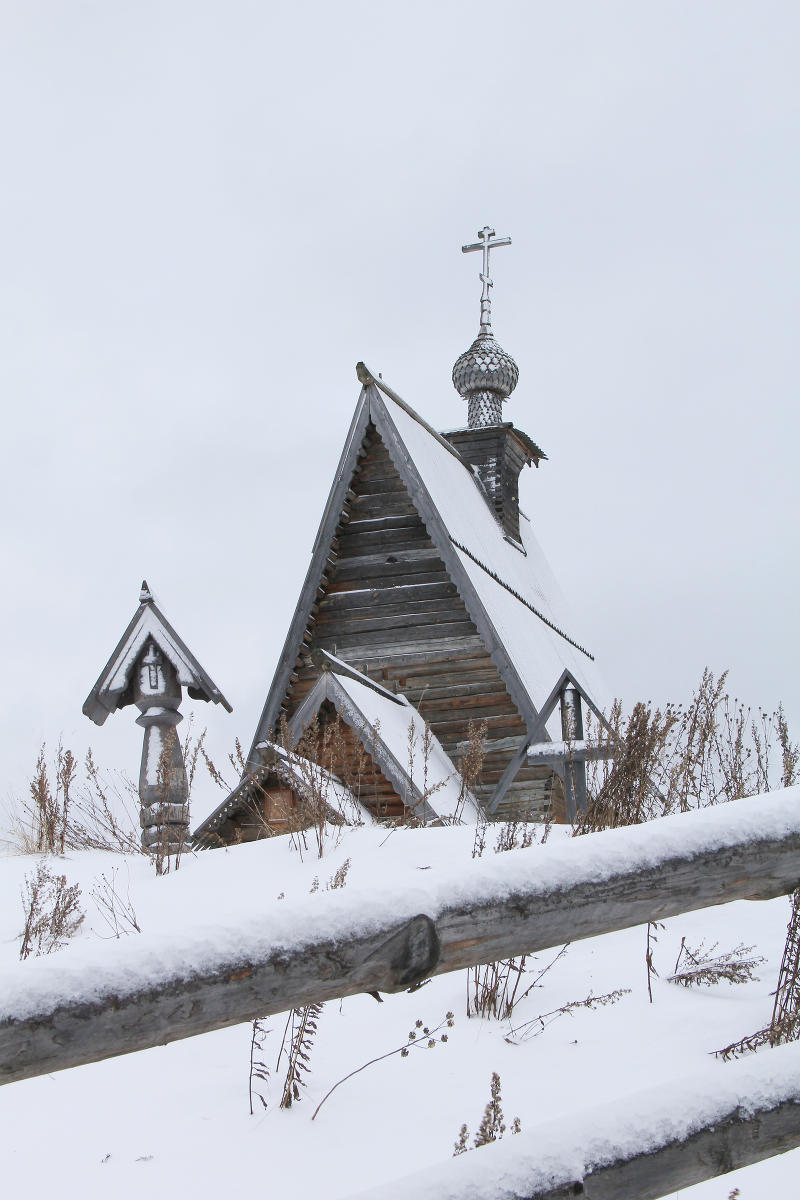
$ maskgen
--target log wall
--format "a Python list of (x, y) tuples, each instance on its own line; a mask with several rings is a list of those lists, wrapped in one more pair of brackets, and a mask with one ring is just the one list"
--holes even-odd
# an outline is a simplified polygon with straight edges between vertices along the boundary
[[(453, 762), (458, 766), (459, 744), (467, 740), (470, 721), (486, 721), (488, 751), (477, 793), (480, 800), (487, 802), (517, 746), (527, 735), (523, 722), (383, 444), (374, 427), (370, 426), (362, 446), (362, 454), (336, 534), (325, 578), (319, 592), (283, 706), (283, 713), (290, 718), (309, 692), (319, 674), (309, 655), (320, 648), (339, 656), (385, 686), (402, 692), (427, 720)], [(496, 815), (541, 818), (549, 814), (559, 786), (549, 767), (524, 765)], [(493, 749), (491, 744), (504, 739), (509, 744)]]

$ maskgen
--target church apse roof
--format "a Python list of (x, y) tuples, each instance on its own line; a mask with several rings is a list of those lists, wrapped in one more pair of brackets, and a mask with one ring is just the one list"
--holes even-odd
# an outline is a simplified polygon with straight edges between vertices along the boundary
[(455, 819), (474, 824), (478, 817), (478, 803), (463, 784), (456, 767), (418, 711), (402, 694), (394, 694), (331, 655), (326, 653), (327, 664), (309, 695), (288, 724), (290, 732), (297, 741), (326, 700), (331, 702), (337, 713), (355, 732), (369, 756), (373, 758), (409, 809), (423, 819)]

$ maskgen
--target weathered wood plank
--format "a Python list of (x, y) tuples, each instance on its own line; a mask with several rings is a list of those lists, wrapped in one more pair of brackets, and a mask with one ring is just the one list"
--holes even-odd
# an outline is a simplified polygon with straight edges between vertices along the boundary
[(379, 578), (385, 575), (399, 575), (405, 572), (412, 574), (419, 570), (434, 570), (434, 564), (441, 564), (442, 570), (444, 566), (435, 548), (424, 546), (419, 549), (386, 553), (370, 553), (349, 558), (339, 557), (336, 564), (335, 574), (336, 580), (361, 578), (362, 574)]
[(416, 513), (415, 509), (405, 492), (396, 493), (379, 496), (358, 496), (354, 499), (350, 510), (352, 519), (356, 520), (387, 515), (394, 516)]
[(655, 1151), (620, 1158), (613, 1164), (591, 1170), (583, 1179), (586, 1200), (654, 1200), (685, 1188), (787, 1151), (800, 1145), (800, 1085), (795, 1095), (772, 1108), (762, 1102), (746, 1108), (737, 1105), (713, 1125), (683, 1140), (675, 1139)]
[(320, 631), (317, 641), (323, 648), (332, 649), (334, 642), (342, 651), (353, 650), (363, 655), (365, 661), (370, 657), (370, 647), (378, 647), (383, 651), (387, 651), (391, 648), (396, 654), (401, 647), (414, 647), (414, 651), (421, 650), (428, 644), (439, 641), (452, 643), (462, 638), (476, 636), (474, 627), (469, 620), (450, 622), (446, 624), (420, 627), (400, 627), (390, 630), (378, 630), (371, 632), (342, 633), (335, 638), (325, 631)]
[(432, 542), (421, 525), (415, 528), (368, 534), (364, 533), (342, 534), (336, 551), (343, 556), (355, 556), (359, 554), (384, 552), (393, 553), (399, 550), (409, 550), (427, 546), (432, 548)]
[[(423, 658), (431, 665), (443, 662), (452, 663), (460, 661), (461, 657), (473, 653), (483, 653), (483, 647), (478, 634), (467, 637), (446, 638), (437, 643), (423, 642), (404, 647), (402, 652), (403, 660)], [(386, 667), (397, 666), (399, 656), (397, 648), (387, 647), (384, 653), (383, 647), (376, 647), (362, 655), (358, 653), (349, 653), (345, 656), (352, 662), (369, 662), (371, 671)]]
[(356, 613), (360, 610), (370, 611), (390, 606), (402, 611), (437, 602), (458, 595), (455, 587), (452, 583), (424, 584), (411, 583), (405, 584), (398, 583), (389, 588), (381, 588), (370, 590), (353, 588), (346, 592), (332, 593), (326, 596), (319, 606), (322, 611), (337, 611), (342, 608), (353, 609)]
[(350, 611), (338, 612), (334, 615), (321, 613), (316, 628), (319, 635), (326, 637), (339, 634), (358, 635), (376, 630), (407, 629), (411, 626), (415, 629), (422, 630), (430, 626), (439, 626), (455, 622), (468, 625), (474, 628), (465, 613), (459, 609), (445, 608), (438, 601), (438, 606), (431, 611), (418, 612), (414, 610), (410, 613), (406, 611), (375, 614), (363, 617), (356, 617)]
[[(524, 1185), (525, 1168), (511, 1168), (518, 1183), (503, 1190), (509, 1200), (568, 1200), (580, 1195), (587, 1200), (655, 1200), (672, 1196), (684, 1189), (800, 1147), (800, 1084), (781, 1087), (779, 1096), (764, 1098), (762, 1073), (738, 1063), (727, 1070), (736, 1077), (741, 1095), (753, 1097), (745, 1105), (730, 1099), (710, 1123), (688, 1133), (682, 1115), (695, 1109), (697, 1094), (709, 1085), (707, 1076), (678, 1078), (672, 1085), (675, 1109), (666, 1122), (661, 1107), (654, 1110), (652, 1093), (631, 1092), (626, 1098), (629, 1111), (635, 1113), (641, 1140), (638, 1146), (608, 1134), (599, 1138), (597, 1129), (607, 1127), (607, 1109), (586, 1110), (570, 1125), (572, 1145), (565, 1144), (562, 1127), (542, 1125), (532, 1134), (524, 1133), (514, 1145), (515, 1157), (523, 1150), (530, 1167), (531, 1183)], [(505, 1163), (503, 1144), (497, 1143), (471, 1155), (438, 1164), (421, 1173), (395, 1180), (376, 1189), (359, 1193), (358, 1200), (398, 1200), (402, 1197), (479, 1196), (486, 1187), (487, 1171), (499, 1176)], [(783, 1077), (797, 1065), (796, 1046), (785, 1046), (768, 1052)], [(548, 1180), (543, 1183), (536, 1164), (546, 1154), (548, 1162)], [(553, 1154), (553, 1143), (562, 1147), (561, 1153)], [(586, 1145), (594, 1144), (588, 1156)], [(519, 1144), (524, 1138), (530, 1148)]]
[(370, 532), (390, 531), (394, 530), (416, 528), (421, 524), (421, 520), (417, 512), (406, 514), (359, 519), (349, 516), (346, 532), (348, 536), (361, 531)]
[[(512, 738), (518, 737), (525, 731), (518, 716), (506, 713), (498, 715), (488, 715), (484, 718), (487, 725), (487, 736), (488, 740)], [(464, 719), (456, 716), (443, 716), (436, 721), (436, 730), (441, 729), (441, 735), (437, 732), (440, 741), (452, 744), (452, 738), (457, 737), (460, 743), (462, 740), (462, 731), (466, 729), (467, 723)]]
[(430, 685), (426, 688), (424, 693), (426, 701), (444, 701), (465, 699), (474, 696), (489, 697), (506, 695), (509, 704), (513, 703), (507, 693), (502, 681), (495, 677), (488, 680), (476, 679), (471, 675), (472, 682), (464, 682), (451, 684)]
[(368, 575), (346, 579), (334, 578), (329, 585), (328, 591), (334, 593), (343, 593), (355, 590), (365, 590), (388, 589), (394, 586), (405, 586), (412, 581), (419, 584), (439, 584), (449, 582), (449, 577), (444, 569), (424, 569), (420, 564), (420, 569), (412, 571), (405, 565), (401, 565), (400, 571), (389, 569), (394, 565), (390, 565), (379, 573), (375, 569), (371, 569)]
[[(484, 743), (484, 751), (486, 755), (510, 751), (515, 753), (520, 750), (522, 738), (519, 734), (495, 739), (486, 739)], [(457, 749), (459, 753), (465, 753), (469, 745), (469, 741), (463, 741), (458, 744)]]
[[(572, 941), (743, 898), (768, 898), (794, 891), (800, 880), (800, 818), (794, 793), (782, 798), (760, 797), (635, 827), (577, 838), (559, 849), (564, 887), (544, 892), (526, 868), (507, 898), (498, 898), (492, 865), (477, 860), (458, 869), (457, 887), (472, 875), (475, 902), (432, 909), (430, 913), (378, 923), (369, 935), (354, 937), (348, 931), (349, 912), (342, 906), (342, 936), (304, 937), (296, 949), (263, 950), (253, 960), (234, 954), (214, 970), (176, 979), (167, 975), (140, 985), (130, 962), (126, 962), (125, 982), (111, 999), (75, 1004), (68, 970), (64, 1001), (57, 1000), (58, 963), (48, 971), (46, 998), (32, 1017), (0, 1020), (0, 1080), (6, 1082), (160, 1044), (301, 1005), (365, 991), (399, 991), (424, 977), (523, 953), (532, 953)], [(370, 909), (368, 897), (361, 896), (359, 912)], [(752, 839), (756, 827), (774, 832)], [(747, 814), (743, 823), (732, 819), (737, 812)], [(113, 955), (116, 947), (110, 944), (103, 953)]]

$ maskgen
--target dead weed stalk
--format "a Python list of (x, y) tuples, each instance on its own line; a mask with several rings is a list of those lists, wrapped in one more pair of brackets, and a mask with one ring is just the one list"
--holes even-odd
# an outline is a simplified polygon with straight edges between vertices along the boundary
[[(473, 1147), (477, 1148), (502, 1139), (507, 1129), (502, 1107), (501, 1084), (500, 1075), (493, 1071), (490, 1083), (490, 1097), (477, 1131), (473, 1139)], [(469, 1134), (466, 1123), (461, 1126), (458, 1138), (454, 1146), (454, 1157), (466, 1152), (472, 1148), (467, 1145)], [(515, 1117), (511, 1124), (511, 1135), (521, 1132), (520, 1117)]]
[(25, 917), (19, 954), (20, 960), (49, 954), (61, 949), (75, 934), (82, 924), (85, 915), (80, 906), (81, 891), (77, 884), (68, 885), (64, 875), (53, 875), (44, 858), (38, 862), (35, 874), (26, 875), (21, 897)]
[(440, 1031), (454, 1027), (454, 1016), (452, 1012), (448, 1012), (435, 1028), (426, 1027), (421, 1019), (417, 1019), (415, 1026), (408, 1034), (405, 1043), (368, 1061), (346, 1075), (331, 1087), (315, 1109), (312, 1120), (316, 1118), (322, 1107), (332, 1094), (344, 1083), (373, 1065), (396, 1055), (405, 1058), (414, 1050), (436, 1048), (438, 1035), (438, 1043), (448, 1043), (448, 1033)]

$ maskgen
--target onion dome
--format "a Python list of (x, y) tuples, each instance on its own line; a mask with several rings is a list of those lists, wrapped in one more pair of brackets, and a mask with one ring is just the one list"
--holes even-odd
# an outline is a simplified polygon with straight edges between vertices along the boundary
[(455, 388), (468, 405), (468, 425), (472, 427), (498, 424), (502, 422), (502, 404), (510, 395), (518, 383), (519, 371), (516, 362), (497, 342), (491, 332), (483, 329), (467, 351), (458, 358), (453, 369), (452, 378)]

